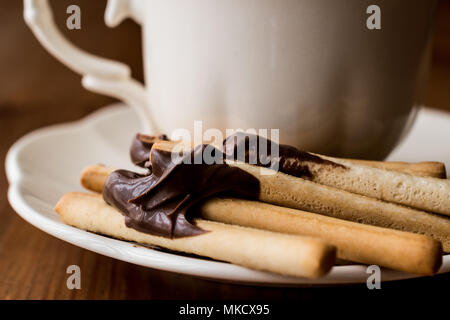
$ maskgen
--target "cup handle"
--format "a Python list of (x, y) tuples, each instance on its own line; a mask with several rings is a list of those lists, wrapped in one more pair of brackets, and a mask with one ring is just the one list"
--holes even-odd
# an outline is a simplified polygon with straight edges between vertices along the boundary
[[(91, 54), (75, 46), (67, 40), (55, 25), (51, 9), (47, 0), (24, 0), (24, 19), (42, 45), (61, 62), (74, 71), (82, 75), (82, 84), (88, 90), (118, 98), (134, 108), (142, 122), (143, 130), (148, 133), (158, 134), (158, 130), (151, 115), (146, 93), (144, 86), (139, 82), (131, 78), (130, 68), (125, 64)], [(132, 10), (133, 0), (109, 0), (105, 14), (105, 20), (108, 26), (112, 27), (118, 24), (124, 19), (132, 16)], [(133, 16), (135, 20), (139, 22), (141, 17)]]

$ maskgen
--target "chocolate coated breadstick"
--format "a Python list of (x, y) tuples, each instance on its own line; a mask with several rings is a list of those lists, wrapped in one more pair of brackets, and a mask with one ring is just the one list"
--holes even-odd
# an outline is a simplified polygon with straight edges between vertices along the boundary
[[(342, 161), (346, 161), (358, 165), (362, 165), (375, 168), (387, 170), (391, 170), (410, 174), (418, 176), (439, 178), (446, 179), (446, 169), (444, 163), (435, 161), (427, 161), (414, 163), (404, 162), (394, 161), (396, 162), (386, 161), (374, 161), (370, 160), (348, 159), (331, 157), (327, 157), (320, 155), (316, 154), (317, 156), (328, 159), (328, 160), (337, 162)], [(153, 137), (152, 143), (159, 143), (159, 146), (164, 145), (169, 145), (178, 144), (181, 142), (174, 141), (170, 141), (167, 139), (157, 139)], [(183, 143), (184, 146), (188, 148), (191, 146), (187, 143)], [(162, 141), (165, 141), (165, 143), (161, 144)]]
[(78, 228), (130, 241), (158, 246), (173, 250), (199, 255), (233, 263), (254, 269), (292, 276), (313, 278), (322, 276), (328, 272), (334, 264), (336, 251), (335, 247), (313, 238), (278, 233), (230, 225), (198, 219), (194, 222), (201, 228), (209, 232), (196, 236), (174, 239), (155, 236), (137, 231), (126, 226), (123, 215), (116, 209), (106, 204), (100, 194), (68, 193), (61, 198), (55, 209), (65, 223)]

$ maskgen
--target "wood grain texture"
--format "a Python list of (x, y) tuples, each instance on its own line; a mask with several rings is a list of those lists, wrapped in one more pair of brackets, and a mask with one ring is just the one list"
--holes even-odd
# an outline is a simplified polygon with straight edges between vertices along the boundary
[[(22, 220), (11, 208), (6, 200), (7, 184), (4, 170), (0, 169), (0, 299), (265, 299), (311, 300), (343, 293), (342, 288), (266, 288), (218, 283), (146, 268), (104, 257), (69, 244), (48, 235)], [(13, 142), (26, 133), (43, 126), (79, 119), (113, 100), (84, 90), (81, 86), (79, 77), (56, 61), (43, 49), (25, 25), (22, 18), (22, 1), (15, 0), (0, 2), (0, 38), (3, 45), (0, 51), (0, 163), (4, 163), (5, 154)], [(60, 27), (64, 24), (65, 8), (70, 4), (79, 4), (83, 10), (82, 30), (66, 32), (69, 38), (82, 47), (92, 52), (129, 63), (136, 77), (142, 80), (139, 27), (129, 20), (114, 30), (107, 29), (102, 21), (105, 1), (75, 0), (51, 1)], [(432, 106), (450, 110), (449, 88), (450, 84), (450, 67), (440, 67), (450, 63), (450, 58), (443, 49), (438, 62), (433, 68), (428, 100)], [(450, 275), (440, 275), (436, 277), (382, 284), (382, 289), (387, 290), (400, 288), (414, 290), (434, 290), (450, 283)], [(79, 265), (82, 273), (82, 289), (70, 291), (66, 287), (66, 267), (73, 264)], [(346, 289), (351, 292), (367, 292), (365, 285), (357, 285)], [(440, 15), (447, 19), (442, 25), (450, 24), (450, 9)], [(450, 36), (443, 31), (438, 43), (445, 41), (440, 39)]]

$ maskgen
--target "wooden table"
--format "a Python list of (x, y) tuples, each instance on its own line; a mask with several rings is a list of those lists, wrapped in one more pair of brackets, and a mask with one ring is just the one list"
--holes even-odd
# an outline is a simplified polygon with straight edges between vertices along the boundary
[[(84, 250), (48, 235), (22, 220), (9, 206), (6, 196), (8, 186), (4, 171), (0, 169), (0, 299), (297, 299), (310, 300), (325, 294), (335, 295), (338, 289), (308, 288), (266, 288), (218, 283), (146, 268), (119, 261)], [(113, 100), (87, 92), (81, 88), (79, 78), (51, 58), (40, 46), (23, 24), (21, 17), (21, 6), (19, 1), (3, 1), (0, 9), (0, 21), (9, 27), (0, 26), (0, 39), (9, 39), (9, 45), (0, 51), (0, 163), (4, 163), (5, 154), (12, 143), (22, 135), (34, 129), (52, 124), (78, 119)], [(68, 35), (79, 45), (92, 51), (112, 58), (124, 60), (131, 65), (137, 78), (142, 79), (140, 59), (139, 28), (129, 21), (115, 31), (107, 30), (102, 24), (101, 19), (104, 1), (91, 1), (91, 10), (83, 12), (83, 20), (89, 28)], [(432, 89), (428, 94), (428, 99), (435, 106), (450, 110), (450, 64), (441, 63), (433, 67)], [(399, 288), (415, 290), (420, 286), (429, 291), (450, 282), (449, 274), (436, 277), (382, 284), (383, 290), (394, 290)], [(66, 286), (66, 267), (73, 264), (79, 265), (82, 273), (82, 290), (68, 290)], [(73, 2), (63, 0), (54, 5), (56, 12), (64, 12), (65, 7)], [(349, 292), (367, 292), (366, 286), (353, 286), (345, 290)], [(85, 6), (88, 0), (76, 2)], [(58, 24), (65, 22), (59, 19)]]

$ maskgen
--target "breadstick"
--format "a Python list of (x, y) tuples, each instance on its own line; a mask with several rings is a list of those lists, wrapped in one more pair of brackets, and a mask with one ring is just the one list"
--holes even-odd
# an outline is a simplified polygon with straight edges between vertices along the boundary
[(253, 269), (267, 271), (290, 276), (314, 278), (325, 275), (333, 266), (335, 259), (336, 249), (320, 240), (302, 236), (283, 234), (207, 221), (199, 219), (195, 220), (196, 225), (209, 232), (196, 236), (174, 239), (166, 238), (143, 233), (127, 227), (124, 222), (124, 217), (118, 210), (106, 204), (100, 194), (68, 193), (61, 198), (55, 209), (65, 223), (78, 228), (130, 241), (158, 246), (177, 251), (195, 254), (215, 259), (229, 262)]
[[(365, 160), (342, 158), (327, 157), (317, 154), (314, 155), (336, 162), (341, 161), (346, 161), (358, 165), (362, 165), (375, 168), (387, 170), (391, 170), (406, 173), (413, 175), (427, 177), (441, 178), (446, 179), (446, 171), (445, 164), (441, 162), (431, 161), (427, 161), (415, 163), (402, 162), (380, 161)], [(168, 146), (172, 146), (175, 144), (182, 144), (183, 148), (192, 148), (191, 144), (179, 141), (170, 141), (166, 139), (162, 140), (160, 139), (153, 142), (157, 142), (160, 147), (164, 145)], [(220, 148), (222, 146), (215, 146)]]
[[(260, 182), (260, 200), (280, 206), (303, 210), (350, 221), (388, 228), (428, 235), (442, 242), (444, 252), (450, 252), (450, 218), (433, 214), (394, 204), (318, 184), (310, 181), (279, 173), (272, 175), (260, 174), (265, 169), (246, 164), (230, 162), (258, 178)], [(83, 171), (81, 179), (83, 187), (96, 192), (101, 192), (107, 176), (115, 169), (97, 165), (88, 167)]]
[(365, 160), (351, 159), (342, 159), (331, 157), (326, 157), (330, 160), (336, 162), (340, 160), (349, 162), (357, 165), (361, 165), (387, 170), (391, 170), (410, 174), (418, 176), (439, 178), (446, 179), (446, 169), (444, 163), (431, 161), (414, 163), (402, 162), (378, 161)]
[(86, 167), (82, 172), (80, 178), (80, 184), (87, 189), (92, 191), (101, 193), (103, 189), (107, 176), (115, 170), (111, 168), (103, 165), (96, 165), (94, 166)]
[(319, 238), (337, 247), (338, 251), (338, 258), (368, 264), (373, 264), (411, 273), (430, 275), (436, 273), (442, 262), (442, 250), (441, 243), (428, 236), (377, 227), (342, 220), (302, 211), (266, 204), (261, 202), (229, 198), (230, 199), (215, 198), (207, 201), (198, 208), (205, 219), (277, 232), (310, 236)]
[(310, 163), (305, 163), (308, 167), (311, 173), (311, 180), (318, 183), (386, 201), (401, 204), (426, 211), (439, 213), (446, 215), (450, 215), (450, 179), (441, 179), (429, 177), (421, 177), (391, 170), (386, 170), (353, 163), (345, 160), (323, 156), (320, 157), (342, 165), (346, 168), (325, 169), (318, 165)]
[[(318, 163), (314, 161), (299, 159), (294, 157), (285, 159), (285, 162), (291, 167), (304, 167), (303, 171), (307, 168), (308, 174), (308, 179), (314, 182), (354, 193), (427, 211), (434, 212), (446, 215), (450, 215), (450, 179), (440, 179), (428, 177), (421, 177), (391, 170), (385, 170), (356, 164), (340, 159), (327, 157), (320, 155), (314, 155), (339, 165), (330, 165), (330, 163)], [(191, 146), (184, 143), (169, 141), (159, 141), (153, 145), (153, 148), (169, 151), (173, 150), (182, 151), (191, 149)], [(226, 160), (227, 165), (234, 162)]]

